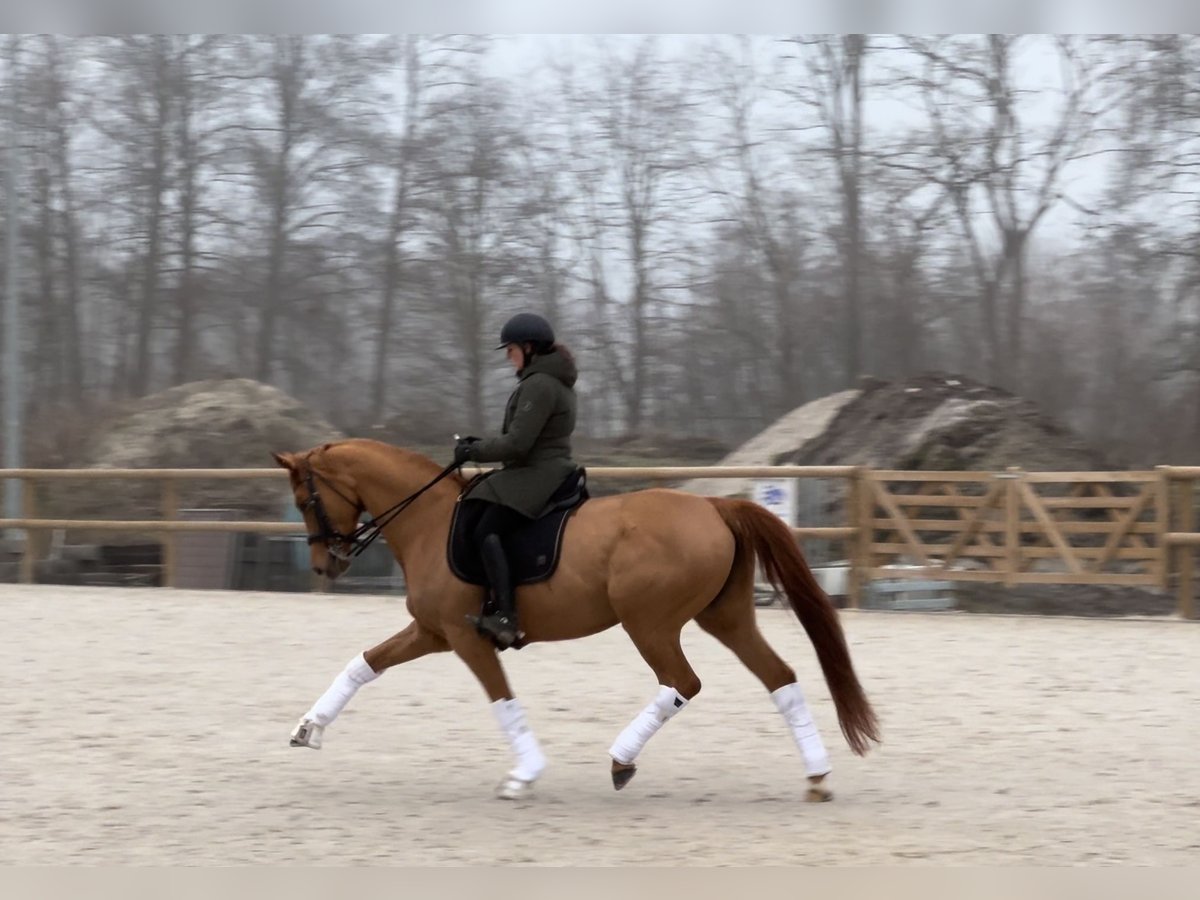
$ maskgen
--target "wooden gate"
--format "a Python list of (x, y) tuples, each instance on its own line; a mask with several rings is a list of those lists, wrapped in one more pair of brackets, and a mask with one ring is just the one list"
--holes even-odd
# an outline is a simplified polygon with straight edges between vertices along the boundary
[(864, 471), (860, 495), (860, 560), (869, 578), (930, 578), (999, 582), (1010, 584), (1055, 583), (1166, 586), (1168, 503), (1166, 474), (1155, 472), (1030, 473), (1012, 469), (1000, 474), (962, 472)]

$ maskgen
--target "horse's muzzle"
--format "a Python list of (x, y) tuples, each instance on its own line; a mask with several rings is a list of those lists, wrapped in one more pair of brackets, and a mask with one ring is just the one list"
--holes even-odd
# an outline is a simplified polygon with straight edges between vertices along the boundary
[(327, 560), (324, 566), (315, 565), (311, 568), (315, 574), (319, 576), (323, 576), (333, 580), (343, 575), (350, 566), (350, 561), (343, 557), (330, 555)]

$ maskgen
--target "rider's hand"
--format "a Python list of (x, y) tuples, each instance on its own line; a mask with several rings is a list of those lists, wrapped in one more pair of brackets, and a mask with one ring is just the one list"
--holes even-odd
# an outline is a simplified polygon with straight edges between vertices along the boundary
[(458, 438), (454, 450), (454, 463), (459, 466), (472, 459), (474, 445), (478, 443), (480, 439), (472, 436)]

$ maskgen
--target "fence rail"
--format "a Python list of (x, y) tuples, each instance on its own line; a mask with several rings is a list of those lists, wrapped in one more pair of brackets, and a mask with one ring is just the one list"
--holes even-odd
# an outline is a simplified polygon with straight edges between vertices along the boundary
[[(696, 479), (830, 479), (843, 482), (845, 525), (793, 525), (796, 538), (842, 541), (847, 551), (850, 603), (858, 606), (867, 582), (879, 579), (930, 579), (1018, 584), (1097, 584), (1168, 587), (1175, 580), (1180, 616), (1194, 619), (1194, 553), (1200, 542), (1196, 524), (1195, 489), (1200, 467), (1159, 467), (1153, 470), (1122, 472), (939, 472), (876, 470), (852, 466), (589, 467), (590, 479), (669, 482)], [(0, 529), (16, 529), (26, 533), (18, 577), (32, 582), (37, 551), (33, 535), (50, 530), (82, 529), (159, 535), (163, 547), (163, 584), (174, 584), (177, 558), (174, 535), (201, 532), (243, 532), (284, 535), (305, 533), (304, 523), (275, 521), (186, 521), (178, 519), (180, 482), (287, 479), (281, 469), (0, 469), (0, 481), (16, 479), (24, 483), (22, 516), (0, 520)], [(161, 519), (113, 520), (50, 518), (38, 514), (36, 483), (101, 480), (161, 481)]]

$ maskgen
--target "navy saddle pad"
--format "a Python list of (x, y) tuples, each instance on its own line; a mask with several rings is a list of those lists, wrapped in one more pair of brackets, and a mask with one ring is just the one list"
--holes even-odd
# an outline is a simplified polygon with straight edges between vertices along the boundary
[[(511, 534), (505, 541), (514, 585), (534, 583), (548, 579), (554, 572), (559, 561), (564, 533), (570, 516), (589, 496), (586, 486), (586, 471), (580, 467), (553, 493), (542, 516)], [(478, 551), (470, 539), (473, 528), (487, 506), (482, 502), (464, 502), (461, 496), (455, 506), (448, 542), (448, 563), (453, 573), (462, 580), (478, 585), (487, 585), (486, 577)]]

